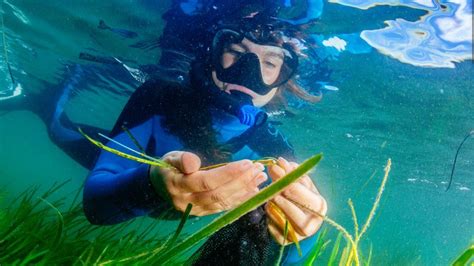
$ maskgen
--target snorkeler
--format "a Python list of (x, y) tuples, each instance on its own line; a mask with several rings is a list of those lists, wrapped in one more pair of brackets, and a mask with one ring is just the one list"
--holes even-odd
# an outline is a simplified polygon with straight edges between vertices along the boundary
[[(293, 80), (298, 64), (298, 51), (292, 42), (293, 38), (267, 13), (262, 12), (216, 28), (208, 54), (195, 60), (191, 68), (189, 85), (173, 81), (155, 78), (149, 80), (136, 90), (125, 107), (110, 135), (114, 140), (131, 147), (143, 147), (147, 154), (160, 157), (178, 170), (162, 169), (127, 160), (106, 152), (101, 153), (85, 184), (83, 203), (86, 216), (93, 224), (115, 224), (140, 216), (148, 215), (154, 216), (170, 208), (183, 212), (189, 202), (194, 204), (190, 214), (200, 216), (217, 213), (234, 208), (254, 195), (267, 183), (282, 177), (296, 167), (294, 152), (286, 138), (268, 122), (263, 108), (273, 104), (273, 100), (286, 87), (305, 95)], [(217, 233), (206, 242), (193, 263), (197, 265), (229, 264), (258, 265), (267, 263), (274, 259), (275, 243), (272, 238), (282, 245), (284, 229), (267, 207), (262, 206)], [(282, 209), (293, 225), (304, 252), (303, 257), (315, 241), (314, 236), (324, 220), (320, 217), (306, 212), (298, 206), (308, 206), (324, 215), (327, 210), (326, 202), (307, 175), (271, 201)], [(277, 165), (269, 167), (268, 176), (262, 164), (249, 161), (269, 156), (280, 156)], [(292, 245), (285, 256), (284, 263), (295, 263), (300, 259)], [(210, 170), (200, 170), (201, 166), (231, 161), (228, 165)], [(110, 147), (121, 150), (118, 145), (109, 142)], [(134, 136), (135, 142), (130, 138), (128, 133)], [(124, 125), (129, 132), (123, 132)]]

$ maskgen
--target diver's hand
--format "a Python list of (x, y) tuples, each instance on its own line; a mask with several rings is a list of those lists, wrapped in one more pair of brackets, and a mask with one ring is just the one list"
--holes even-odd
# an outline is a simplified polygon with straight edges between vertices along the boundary
[[(286, 217), (293, 227), (299, 241), (316, 233), (319, 229), (323, 221), (323, 217), (313, 214), (301, 206), (304, 206), (315, 211), (324, 216), (326, 215), (327, 209), (327, 204), (325, 200), (319, 193), (314, 184), (308, 175), (304, 175), (297, 181), (271, 200), (274, 203), (283, 211)], [(278, 223), (279, 219), (275, 216), (275, 212), (270, 210), (270, 204), (266, 204), (266, 212), (269, 219), (269, 230), (277, 242), (283, 245), (285, 224)], [(277, 164), (269, 167), (269, 174), (273, 181), (277, 180), (298, 167), (298, 163), (289, 162), (283, 158), (279, 158)], [(291, 238), (287, 237), (286, 244), (291, 243)]]
[(243, 160), (230, 163), (224, 166), (208, 170), (199, 170), (201, 162), (198, 156), (190, 152), (174, 151), (166, 154), (162, 159), (176, 168), (161, 168), (152, 166), (150, 170), (150, 178), (155, 189), (159, 194), (167, 198), (174, 206), (178, 211), (184, 211), (190, 202), (193, 206), (190, 214), (200, 216), (216, 213), (234, 208), (259, 192), (258, 186), (268, 178), (264, 171), (264, 166), (259, 163), (253, 163), (249, 160)]

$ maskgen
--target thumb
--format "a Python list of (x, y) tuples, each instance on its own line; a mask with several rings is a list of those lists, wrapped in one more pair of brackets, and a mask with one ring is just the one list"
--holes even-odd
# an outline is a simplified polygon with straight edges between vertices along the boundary
[(169, 152), (163, 156), (163, 160), (176, 168), (181, 172), (185, 174), (190, 174), (195, 172), (198, 171), (201, 165), (201, 161), (199, 157), (195, 154), (190, 152), (176, 151), (171, 151), (173, 152)]

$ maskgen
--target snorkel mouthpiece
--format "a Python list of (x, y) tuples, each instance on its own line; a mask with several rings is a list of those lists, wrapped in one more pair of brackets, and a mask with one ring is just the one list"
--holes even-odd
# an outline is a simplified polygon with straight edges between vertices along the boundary
[(254, 106), (250, 105), (244, 105), (240, 107), (239, 112), (237, 116), (242, 124), (249, 126), (259, 126), (265, 123), (267, 119), (268, 115), (265, 112), (258, 108)]
[(242, 92), (234, 91), (230, 94), (220, 90), (216, 87), (215, 87), (208, 91), (211, 100), (217, 108), (226, 112), (238, 118), (241, 123), (251, 127), (255, 126), (259, 126), (265, 123), (267, 119), (268, 115), (264, 111), (259, 108), (252, 105), (251, 97)]

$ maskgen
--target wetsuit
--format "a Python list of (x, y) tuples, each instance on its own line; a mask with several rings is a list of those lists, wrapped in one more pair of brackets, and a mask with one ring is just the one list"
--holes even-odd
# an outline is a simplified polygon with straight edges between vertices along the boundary
[[(86, 215), (93, 224), (115, 224), (138, 216), (151, 215), (172, 207), (154, 191), (149, 179), (149, 166), (119, 157), (108, 152), (102, 151), (95, 166), (91, 172), (85, 184), (83, 205)], [(158, 80), (150, 80), (141, 86), (132, 96), (121, 115), (111, 134), (114, 140), (133, 148), (138, 148), (127, 134), (120, 129), (122, 125), (126, 125), (141, 147), (145, 148), (149, 155), (162, 156), (169, 151), (178, 150), (189, 150), (183, 143), (182, 139), (172, 134), (166, 125), (167, 118), (165, 113), (179, 112), (181, 110), (166, 110), (162, 108), (173, 108), (174, 104), (182, 99), (169, 99), (166, 103), (158, 96), (162, 90), (180, 90), (175, 87), (180, 85)], [(294, 157), (292, 148), (280, 132), (269, 124), (265, 124), (257, 128), (251, 128), (241, 124), (237, 118), (226, 113), (209, 107), (209, 113), (212, 117), (212, 127), (216, 133), (217, 142), (231, 147), (231, 160), (256, 159), (268, 156), (282, 156), (290, 159)], [(287, 261), (300, 259), (292, 246), (288, 251)], [(314, 237), (302, 242), (303, 246), (307, 252), (314, 242)], [(263, 224), (266, 235), (266, 219), (259, 219), (259, 223)], [(119, 150), (124, 149), (110, 142), (108, 145)], [(190, 150), (199, 154), (200, 150)], [(201, 264), (209, 263), (212, 261), (205, 261)], [(237, 244), (243, 242), (239, 240)]]

